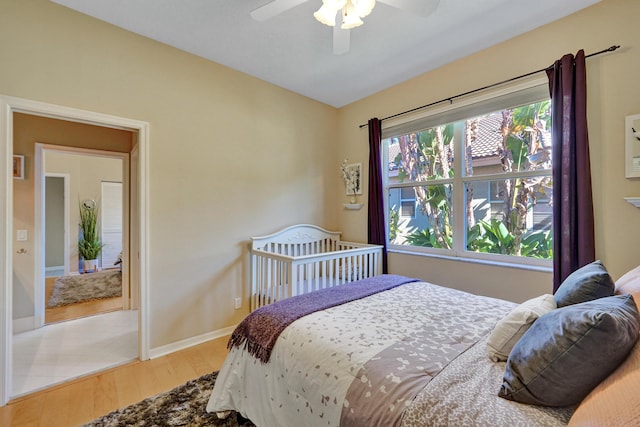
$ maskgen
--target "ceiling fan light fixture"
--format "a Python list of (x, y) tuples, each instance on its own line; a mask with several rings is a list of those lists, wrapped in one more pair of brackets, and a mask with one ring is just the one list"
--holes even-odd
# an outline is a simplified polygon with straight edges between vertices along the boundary
[(336, 16), (338, 9), (334, 9), (325, 3), (312, 15), (321, 23), (333, 27), (336, 23)]
[(353, 7), (360, 18), (364, 18), (370, 14), (374, 8), (376, 3), (375, 0), (352, 0)]
[(351, 0), (347, 0), (346, 4), (342, 10), (343, 18), (341, 28), (346, 30), (347, 29), (352, 29), (363, 25), (363, 22), (358, 14), (355, 9), (353, 4)]

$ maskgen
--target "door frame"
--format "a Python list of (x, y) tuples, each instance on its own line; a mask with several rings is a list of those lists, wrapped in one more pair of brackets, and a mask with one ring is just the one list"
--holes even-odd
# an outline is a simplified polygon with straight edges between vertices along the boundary
[(149, 360), (149, 314), (148, 310), (149, 242), (148, 217), (149, 195), (149, 165), (149, 123), (141, 121), (15, 97), (0, 95), (0, 148), (0, 171), (0, 218), (4, 215), (4, 220), (0, 228), (0, 241), (5, 241), (4, 245), (0, 244), (0, 321), (0, 405), (5, 405), (11, 397), (12, 377), (12, 346), (13, 324), (12, 314), (13, 282), (13, 178), (12, 174), (13, 144), (13, 113), (23, 113), (100, 126), (129, 130), (137, 132), (138, 159), (136, 180), (138, 197), (138, 210), (136, 214), (139, 219), (137, 238), (139, 249), (138, 260), (139, 264), (138, 281), (140, 289), (139, 314), (139, 356), (141, 360)]

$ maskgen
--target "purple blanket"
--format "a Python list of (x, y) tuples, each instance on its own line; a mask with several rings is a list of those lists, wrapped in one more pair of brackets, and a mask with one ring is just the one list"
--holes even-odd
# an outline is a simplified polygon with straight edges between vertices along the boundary
[(309, 314), (359, 299), (408, 283), (419, 280), (397, 275), (381, 275), (346, 284), (324, 289), (278, 301), (270, 305), (264, 306), (249, 314), (235, 329), (228, 343), (228, 348), (245, 346), (248, 352), (264, 363), (268, 362), (272, 350), (279, 335), (289, 324), (298, 319)]

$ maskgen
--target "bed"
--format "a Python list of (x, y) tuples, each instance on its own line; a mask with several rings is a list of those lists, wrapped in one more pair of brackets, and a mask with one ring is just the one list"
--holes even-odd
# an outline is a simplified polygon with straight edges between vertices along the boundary
[[(540, 296), (544, 304), (516, 303), (471, 294), (401, 276), (384, 275), (283, 300), (253, 312), (238, 326), (230, 341), (230, 352), (218, 376), (206, 409), (223, 417), (235, 410), (259, 426), (485, 426), (638, 425), (640, 409), (628, 387), (639, 388), (640, 350), (636, 344), (640, 322), (633, 296), (640, 297), (640, 271), (638, 267), (615, 283), (610, 279), (605, 285), (599, 278), (587, 294), (580, 293), (584, 274), (578, 274), (578, 284), (572, 284), (563, 296)], [(553, 396), (554, 386), (539, 382), (539, 372), (519, 390), (512, 374), (517, 371), (518, 353), (541, 353), (528, 346), (536, 334), (555, 335), (549, 324), (555, 325), (570, 313), (594, 311), (598, 307), (598, 322), (617, 328), (616, 332), (591, 329), (579, 341), (581, 345), (596, 337), (592, 347), (576, 349), (582, 352), (606, 347), (606, 360), (576, 362), (575, 348), (557, 350), (561, 353), (544, 372), (558, 368), (561, 375), (577, 366), (578, 385), (572, 384), (573, 378), (560, 378), (560, 384), (570, 383), (579, 392), (568, 405), (565, 391), (554, 402), (522, 403), (528, 399), (545, 399), (547, 394)], [(495, 361), (495, 347), (510, 341), (499, 333), (505, 325), (515, 332), (505, 360)], [(613, 322), (600, 322), (603, 312), (622, 312)], [(572, 334), (564, 330), (553, 346), (562, 347), (562, 336)], [(537, 311), (551, 298), (553, 306)], [(615, 305), (614, 309), (601, 309), (606, 303)], [(340, 295), (339, 290), (348, 288), (349, 295)], [(627, 387), (614, 394), (610, 388)], [(596, 269), (600, 274), (605, 267), (597, 263)], [(565, 325), (577, 322), (570, 316)], [(611, 346), (602, 340), (613, 339)]]
[(382, 269), (381, 260), (382, 246), (360, 243), (341, 241), (341, 232), (329, 231), (315, 225), (299, 224), (282, 229), (270, 235), (251, 238), (251, 306), (252, 310), (285, 298), (374, 276), (381, 274)]

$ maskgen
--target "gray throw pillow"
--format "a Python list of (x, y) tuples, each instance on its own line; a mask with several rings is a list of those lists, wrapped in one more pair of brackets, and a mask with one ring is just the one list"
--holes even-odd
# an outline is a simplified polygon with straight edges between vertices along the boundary
[(622, 363), (636, 343), (640, 326), (640, 316), (632, 296), (627, 294), (603, 298), (554, 310), (540, 317), (515, 345), (508, 358), (499, 397), (523, 403), (548, 406), (565, 406), (577, 404), (597, 385)]
[(569, 275), (562, 283), (554, 295), (558, 308), (614, 295), (615, 284), (601, 261), (597, 260), (580, 268)]

